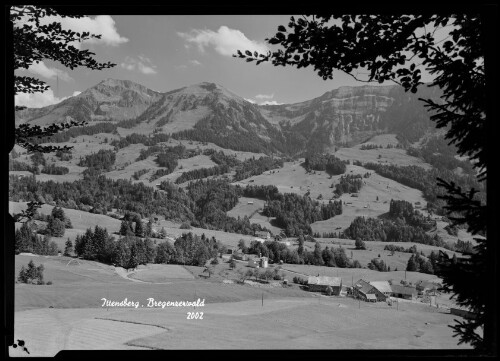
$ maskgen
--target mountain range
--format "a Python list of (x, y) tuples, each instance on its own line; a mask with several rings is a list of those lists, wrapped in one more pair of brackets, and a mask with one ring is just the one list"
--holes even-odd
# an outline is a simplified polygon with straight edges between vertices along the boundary
[(247, 151), (294, 155), (312, 149), (316, 150), (341, 145), (354, 145), (377, 133), (396, 133), (402, 141), (415, 142), (434, 127), (425, 108), (419, 98), (440, 98), (436, 88), (422, 87), (417, 94), (406, 92), (399, 85), (377, 86), (342, 87), (328, 92), (319, 97), (299, 103), (276, 105), (256, 105), (217, 84), (205, 82), (161, 93), (128, 80), (107, 79), (94, 86), (57, 104), (42, 108), (29, 108), (16, 113), (16, 124), (25, 122), (42, 126), (71, 120), (86, 121), (90, 124), (98, 122), (111, 122), (138, 133), (147, 134), (158, 132), (170, 133), (174, 138), (212, 142), (224, 148)]

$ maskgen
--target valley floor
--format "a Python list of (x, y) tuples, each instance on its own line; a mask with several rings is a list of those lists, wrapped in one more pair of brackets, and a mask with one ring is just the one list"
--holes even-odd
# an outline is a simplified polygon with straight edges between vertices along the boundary
[[(94, 262), (60, 257), (17, 255), (16, 260), (16, 272), (32, 258), (36, 264), (44, 263), (46, 280), (54, 283), (42, 286), (21, 284), (15, 285), (15, 339), (24, 339), (31, 356), (53, 356), (61, 350), (102, 349), (353, 349), (467, 349), (467, 345), (458, 346), (449, 326), (455, 318), (448, 310), (419, 303), (400, 303), (397, 308), (383, 303), (370, 304), (343, 297), (329, 297), (301, 290), (297, 287), (262, 288), (222, 282), (230, 272), (226, 263), (218, 264), (218, 273), (207, 279), (201, 278), (203, 267), (168, 265), (143, 265), (135, 272), (124, 274), (120, 269)], [(205, 300), (202, 307), (148, 307), (150, 297), (158, 301), (182, 301)], [(130, 308), (105, 306), (103, 299), (120, 302), (126, 299), (134, 303)], [(203, 319), (187, 319), (188, 312), (203, 312)], [(10, 348), (11, 356), (24, 356), (23, 350)], [(238, 263), (238, 267), (246, 267), (245, 263)], [(296, 269), (306, 274), (307, 269)], [(362, 270), (369, 273), (380, 273), (368, 270)]]
[[(60, 350), (138, 349), (364, 349), (467, 349), (465, 345), (457, 346), (451, 330), (448, 326), (456, 316), (421, 305), (403, 303), (397, 310), (386, 305), (362, 303), (346, 298), (318, 296), (312, 298), (294, 298), (264, 299), (263, 305), (260, 299), (226, 303), (205, 303), (203, 308), (179, 307), (124, 309), (117, 308), (39, 309), (16, 312), (15, 337), (25, 340), (31, 356), (53, 356)], [(187, 312), (203, 312), (203, 319), (187, 319)], [(19, 354), (20, 350), (12, 350), (11, 355)], [(227, 285), (223, 287), (242, 287)]]

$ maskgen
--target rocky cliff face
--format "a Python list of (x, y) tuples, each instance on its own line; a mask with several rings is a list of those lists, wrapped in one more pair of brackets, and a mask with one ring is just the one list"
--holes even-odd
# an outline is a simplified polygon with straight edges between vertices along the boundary
[(309, 101), (290, 105), (272, 106), (265, 106), (265, 117), (274, 124), (278, 124), (281, 128), (300, 133), (307, 139), (320, 138), (330, 144), (335, 144), (352, 140), (353, 136), (360, 132), (375, 132), (382, 129), (381, 121), (386, 110), (391, 107), (395, 100), (391, 93), (393, 86), (387, 87), (363, 86), (365, 87), (343, 87), (326, 93), (320, 97)]
[(263, 114), (269, 122), (277, 126), (283, 131), (299, 134), (309, 142), (321, 143), (326, 146), (336, 144), (355, 143), (371, 135), (382, 132), (395, 132), (400, 133), (405, 130), (411, 138), (420, 137), (427, 128), (431, 125), (428, 114), (418, 97), (436, 97), (436, 93), (425, 89), (416, 94), (406, 93), (400, 86), (393, 86), (377, 86), (343, 87), (330, 91), (319, 97), (309, 101), (289, 105), (269, 106), (262, 106)]

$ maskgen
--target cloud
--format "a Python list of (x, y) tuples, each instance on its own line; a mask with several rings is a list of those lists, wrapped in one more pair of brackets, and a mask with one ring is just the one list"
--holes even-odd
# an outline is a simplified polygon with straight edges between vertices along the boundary
[(156, 66), (152, 63), (150, 59), (144, 56), (139, 55), (137, 59), (127, 56), (124, 61), (120, 65), (122, 68), (127, 70), (132, 71), (136, 70), (144, 74), (157, 74)]
[(202, 64), (202, 63), (196, 60), (191, 60), (189, 61), (192, 65), (197, 66), (201, 66)]
[(69, 82), (69, 81), (73, 80), (67, 72), (54, 68), (50, 68), (45, 65), (43, 61), (31, 64), (27, 71), (45, 78), (50, 79), (56, 78), (58, 76), (61, 80)]
[(260, 94), (256, 95), (255, 98), (260, 99), (272, 99), (274, 97), (274, 93), (270, 95)]
[(104, 45), (112, 46), (116, 46), (129, 41), (129, 39), (120, 35), (116, 28), (116, 24), (112, 17), (108, 15), (100, 15), (93, 18), (88, 17), (76, 18), (48, 17), (46, 21), (48, 23), (55, 21), (60, 22), (63, 29), (69, 29), (76, 32), (89, 32), (92, 34), (101, 35), (101, 39), (96, 39), (92, 38), (83, 42), (83, 43)]
[(206, 47), (212, 47), (220, 54), (226, 56), (231, 56), (239, 50), (243, 51), (248, 50), (252, 52), (256, 51), (259, 53), (267, 53), (269, 49), (267, 47), (264, 43), (248, 39), (241, 31), (235, 29), (231, 29), (226, 26), (221, 26), (218, 31), (193, 29), (190, 33), (184, 33), (178, 32), (177, 34), (189, 43), (196, 44), (201, 52), (204, 52)]
[[(42, 93), (31, 93), (33, 94), (26, 93), (22, 93), (15, 95), (15, 104), (19, 106), (25, 106), (29, 108), (39, 108), (59, 103), (64, 100), (70, 98), (68, 97), (59, 98), (54, 95), (52, 89), (48, 89), (48, 90)], [(71, 96), (76, 96), (82, 92), (76, 90)]]
[[(60, 23), (63, 30), (69, 30), (80, 33), (89, 32), (90, 34), (101, 35), (101, 39), (91, 38), (82, 42), (71, 42), (70, 45), (72, 45), (78, 49), (80, 49), (82, 43), (85, 44), (94, 44), (112, 46), (116, 46), (129, 41), (129, 39), (120, 35), (117, 30), (115, 21), (110, 15), (100, 15), (93, 18), (86, 16), (79, 18), (75, 18), (56, 16), (43, 17), (40, 21), (40, 25), (47, 25), (55, 22)], [(15, 21), (14, 26), (19, 27), (27, 25), (33, 28), (34, 24), (27, 21), (29, 17), (23, 16), (20, 20)]]
[(274, 100), (272, 101), (265, 101), (259, 104), (260, 105), (281, 105), (285, 103), (278, 103), (278, 102)]
[[(254, 97), (259, 100), (248, 99), (246, 98), (244, 99), (254, 104), (261, 105), (281, 105), (285, 103), (280, 103), (274, 100), (268, 100), (274, 98), (274, 93), (270, 95), (263, 94), (259, 94)], [(264, 101), (263, 102), (264, 99), (269, 99)]]

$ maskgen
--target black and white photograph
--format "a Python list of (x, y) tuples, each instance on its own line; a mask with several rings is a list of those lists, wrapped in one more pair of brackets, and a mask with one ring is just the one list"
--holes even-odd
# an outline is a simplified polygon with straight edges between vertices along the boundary
[(7, 328), (5, 352), (10, 357), (53, 357), (65, 351), (107, 350), (225, 350), (340, 350), (344, 351), (447, 352), (453, 356), (497, 353), (497, 301), (496, 230), (485, 231), (492, 217), (487, 211), (487, 143), (498, 115), (492, 95), (499, 84), (487, 77), (497, 72), (496, 42), (491, 39), (498, 21), (496, 4), (421, 11), (412, 8), (378, 12), (373, 5), (365, 9), (326, 7), (316, 9), (252, 9), (143, 7), (134, 11), (111, 6), (5, 5), (6, 87), (5, 138), (4, 260), (11, 268), (4, 276)]

